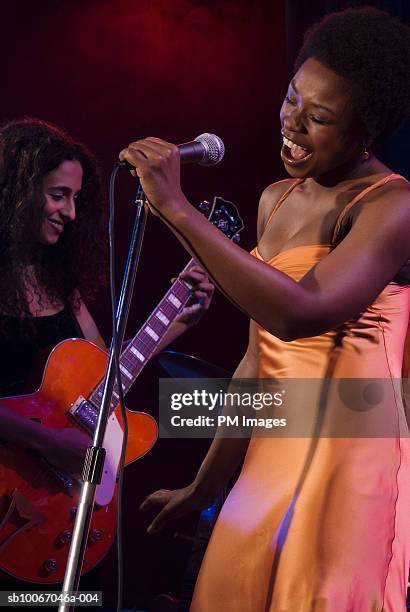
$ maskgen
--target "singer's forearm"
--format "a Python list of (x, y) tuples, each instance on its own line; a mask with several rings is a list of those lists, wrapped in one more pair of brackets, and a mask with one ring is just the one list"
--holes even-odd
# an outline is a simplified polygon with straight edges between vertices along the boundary
[(249, 316), (278, 337), (289, 340), (292, 335), (296, 319), (299, 315), (297, 305), (304, 302), (307, 309), (309, 299), (306, 290), (288, 276), (255, 258), (228, 239), (189, 204), (185, 202), (183, 206), (171, 206), (166, 212), (166, 216), (160, 215), (185, 247), (206, 269), (217, 286), (238, 306)]
[(157, 213), (166, 220), (183, 244), (187, 245), (197, 261), (205, 267), (215, 282), (238, 306), (270, 332), (284, 340), (320, 335), (339, 326), (355, 317), (369, 307), (410, 257), (408, 230), (410, 222), (409, 194), (407, 185), (395, 188), (394, 198), (388, 191), (377, 195), (376, 201), (364, 203), (353, 220), (351, 228), (343, 240), (324, 257), (314, 257), (311, 263), (299, 261), (299, 270), (305, 272), (303, 277), (296, 280), (238, 248), (189, 205), (180, 188), (179, 148), (159, 139), (149, 138), (132, 144), (121, 152), (120, 157), (135, 166), (146, 196)]
[(203, 265), (215, 282), (231, 300), (247, 314), (272, 333), (283, 339), (291, 339), (297, 322), (298, 328), (297, 333), (299, 337), (306, 327), (301, 325), (300, 312), (309, 313), (315, 308), (311, 294), (288, 276), (256, 259), (235, 245), (188, 203), (181, 190), (179, 150), (176, 146), (156, 138), (148, 138), (132, 143), (120, 152), (120, 160), (125, 159), (136, 168), (140, 181), (151, 207), (165, 222), (169, 224), (180, 240), (192, 254), (197, 262)]

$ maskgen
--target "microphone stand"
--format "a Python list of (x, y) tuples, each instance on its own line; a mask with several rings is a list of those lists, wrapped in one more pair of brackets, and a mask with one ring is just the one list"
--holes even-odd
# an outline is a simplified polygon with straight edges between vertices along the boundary
[[(114, 338), (111, 342), (101, 405), (92, 445), (88, 447), (83, 470), (80, 499), (76, 515), (72, 538), (62, 590), (63, 600), (65, 595), (70, 599), (69, 594), (78, 590), (95, 500), (96, 488), (100, 482), (106, 453), (103, 444), (108, 419), (110, 415), (111, 400), (116, 377), (114, 353)], [(136, 273), (139, 261), (142, 243), (148, 212), (147, 200), (140, 184), (135, 198), (136, 212), (122, 286), (117, 308), (116, 325), (119, 353), (123, 342)], [(59, 605), (58, 612), (69, 612), (74, 609), (74, 605), (68, 601)]]

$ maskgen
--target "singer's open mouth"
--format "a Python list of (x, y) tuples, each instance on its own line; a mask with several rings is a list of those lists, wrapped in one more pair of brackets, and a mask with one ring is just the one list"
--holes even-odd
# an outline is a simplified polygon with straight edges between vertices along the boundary
[(289, 139), (283, 136), (283, 145), (282, 147), (281, 156), (284, 162), (293, 166), (302, 164), (309, 160), (313, 156), (313, 151), (310, 150), (295, 143)]

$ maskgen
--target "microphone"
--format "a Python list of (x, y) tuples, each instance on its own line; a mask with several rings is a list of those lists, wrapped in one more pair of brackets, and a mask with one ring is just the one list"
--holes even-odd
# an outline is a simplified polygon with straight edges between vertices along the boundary
[(221, 161), (225, 152), (224, 142), (216, 135), (209, 133), (204, 133), (195, 138), (193, 141), (178, 145), (180, 152), (181, 164), (194, 163), (198, 163), (199, 165), (210, 166), (215, 165)]
[[(178, 145), (180, 156), (181, 164), (198, 163), (199, 165), (210, 166), (215, 165), (221, 161), (225, 152), (225, 147), (223, 141), (216, 134), (205, 133), (198, 136), (192, 141)], [(122, 168), (134, 168), (126, 160), (117, 162), (117, 165)]]

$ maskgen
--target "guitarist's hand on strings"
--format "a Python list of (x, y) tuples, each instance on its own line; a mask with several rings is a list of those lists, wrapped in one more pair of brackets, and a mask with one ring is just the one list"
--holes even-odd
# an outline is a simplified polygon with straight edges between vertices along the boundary
[(190, 299), (180, 315), (175, 319), (175, 323), (182, 323), (188, 328), (198, 323), (208, 309), (210, 305), (215, 287), (210, 281), (206, 272), (200, 265), (194, 265), (188, 270), (181, 273), (179, 278), (188, 282), (192, 285), (192, 294)]
[(198, 322), (208, 309), (211, 301), (214, 289), (214, 285), (210, 282), (206, 273), (199, 265), (195, 264), (190, 269), (185, 271), (180, 274), (180, 278), (189, 282), (192, 287), (192, 294), (186, 306), (169, 327), (161, 342), (158, 345), (153, 355), (154, 356), (158, 354), (179, 337), (183, 333)]

